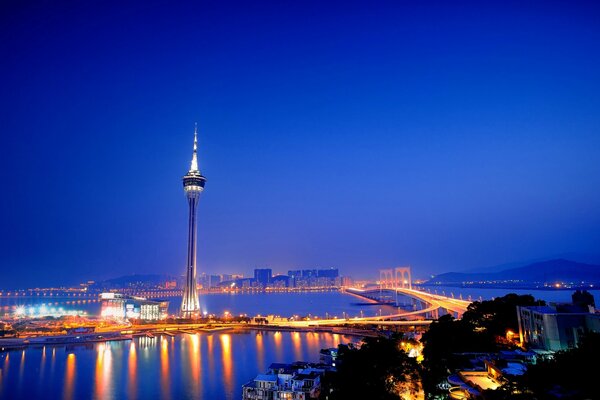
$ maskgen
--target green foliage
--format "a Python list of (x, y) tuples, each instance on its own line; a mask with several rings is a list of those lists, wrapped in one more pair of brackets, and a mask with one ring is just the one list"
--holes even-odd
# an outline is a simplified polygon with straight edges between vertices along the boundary
[(462, 320), (470, 324), (475, 329), (486, 330), (491, 336), (504, 336), (507, 330), (518, 331), (518, 323), (516, 307), (521, 306), (546, 305), (543, 301), (536, 301), (532, 295), (519, 295), (512, 293), (492, 300), (488, 300), (481, 302), (474, 302), (469, 305), (467, 310), (463, 315)]
[(477, 302), (471, 303), (461, 320), (456, 320), (450, 315), (443, 316), (430, 325), (429, 329), (423, 336), (422, 341), (424, 345), (423, 378), (423, 386), (427, 395), (431, 397), (437, 394), (447, 393), (447, 389), (439, 389), (438, 385), (443, 382), (451, 371), (461, 368), (460, 359), (453, 354), (457, 353), (472, 352), (491, 352), (499, 350), (498, 336), (504, 336), (508, 329), (518, 332), (517, 306), (540, 305), (545, 303), (535, 300), (531, 295), (523, 295), (510, 294), (490, 301)]
[(460, 320), (455, 320), (451, 315), (445, 315), (430, 325), (429, 330), (425, 332), (421, 340), (424, 345), (423, 354), (424, 358), (423, 363), (424, 372), (423, 377), (423, 386), (427, 394), (432, 395), (440, 393), (447, 393), (446, 389), (438, 390), (438, 384), (447, 378), (451, 371), (461, 367), (459, 359), (453, 353), (472, 352), (484, 352), (496, 350), (494, 337), (485, 332), (476, 332), (470, 323)]
[(408, 389), (416, 392), (419, 388), (419, 367), (414, 358), (409, 358), (407, 354), (400, 349), (400, 337), (386, 338), (379, 337), (375, 338), (365, 338), (362, 345), (359, 349), (343, 345), (339, 345), (337, 373), (325, 375), (322, 385), (321, 399), (335, 400), (342, 399), (398, 399), (401, 391)]

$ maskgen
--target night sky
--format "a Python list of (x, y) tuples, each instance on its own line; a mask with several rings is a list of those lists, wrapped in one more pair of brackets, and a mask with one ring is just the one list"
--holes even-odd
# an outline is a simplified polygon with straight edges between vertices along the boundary
[(200, 168), (208, 180), (199, 207), (199, 272), (248, 274), (257, 266), (284, 272), (292, 268), (338, 267), (343, 274), (376, 278), (378, 268), (410, 264), (418, 276), (549, 256), (566, 252), (593, 253), (600, 249), (600, 6), (595, 2), (401, 2), (297, 2), (156, 1), (130, 2), (9, 0), (0, 2), (0, 182), (0, 288), (45, 286), (138, 273), (182, 274), (186, 263), (187, 207), (181, 181), (191, 159), (194, 122), (199, 122)]

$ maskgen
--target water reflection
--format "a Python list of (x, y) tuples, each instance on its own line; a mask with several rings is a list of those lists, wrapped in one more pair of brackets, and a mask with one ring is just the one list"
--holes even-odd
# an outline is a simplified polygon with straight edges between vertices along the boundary
[(169, 389), (170, 385), (169, 357), (168, 341), (163, 337), (161, 337), (160, 363), (161, 367), (161, 380), (161, 388), (162, 398), (166, 399), (170, 398), (170, 393)]
[(302, 345), (301, 341), (300, 334), (299, 332), (293, 332), (292, 335), (292, 342), (295, 360), (300, 361), (301, 361), (302, 357)]
[(91, 354), (80, 347), (52, 346), (44, 348), (29, 348), (24, 351), (11, 351), (0, 357), (0, 399), (52, 397), (65, 400), (83, 397), (96, 399), (125, 398), (132, 399), (153, 398), (178, 399), (182, 398), (233, 399), (241, 398), (241, 385), (264, 372), (271, 362), (318, 361), (320, 348), (333, 347), (341, 342), (349, 342), (347, 337), (328, 333), (265, 331), (251, 331), (244, 334), (231, 333), (183, 334), (172, 337), (162, 336), (135, 339), (129, 342), (111, 342), (94, 344), (94, 350)]
[(231, 346), (231, 336), (228, 334), (221, 334), (220, 337), (222, 352), (222, 360), (223, 366), (224, 382), (226, 389), (227, 393), (233, 393), (232, 386), (233, 388), (233, 375), (232, 366), (233, 364)]
[(192, 390), (194, 394), (198, 394), (200, 391), (200, 369), (201, 353), (200, 349), (201, 345), (200, 340), (200, 335), (196, 334), (191, 334), (186, 336), (186, 337), (190, 339), (191, 347), (188, 351), (189, 355), (189, 361), (191, 377)]
[(341, 338), (339, 334), (334, 333), (332, 334), (333, 342), (333, 346), (331, 347), (338, 347), (339, 344), (341, 344)]
[(275, 358), (274, 362), (281, 362), (283, 358), (282, 334), (282, 333), (278, 331), (276, 331), (273, 336), (273, 339), (275, 347)]
[(112, 360), (112, 350), (109, 343), (102, 343), (97, 346), (97, 350), (95, 372), (95, 392), (94, 390), (95, 397), (101, 399), (110, 395), (107, 393), (111, 391), (113, 361)]
[(73, 399), (73, 395), (75, 380), (75, 353), (70, 353), (67, 357), (65, 373), (64, 395), (62, 399), (67, 400)]
[(208, 371), (207, 377), (209, 382), (214, 382), (215, 360), (213, 346), (213, 340), (214, 336), (210, 333), (207, 337), (207, 350), (209, 366)]
[(24, 380), (23, 379), (25, 368), (25, 350), (22, 350), (21, 355), (19, 366), (19, 391), (21, 391), (23, 384)]
[(50, 378), (52, 382), (54, 380), (54, 376), (56, 360), (56, 349), (54, 346), (52, 349), (52, 354), (50, 372)]
[(0, 394), (1, 394), (3, 390), (2, 381), (3, 380), (1, 380), (3, 376), (8, 376), (9, 369), (8, 371), (9, 363), (10, 353), (6, 353), (6, 356), (1, 370), (0, 371)]
[(41, 383), (43, 381), (45, 372), (46, 351), (46, 347), (44, 346), (42, 350), (41, 360), (40, 362), (40, 366), (39, 371), (40, 369), (39, 378), (39, 382)]
[(262, 332), (257, 332), (255, 335), (256, 340), (257, 358), (257, 362), (261, 371), (265, 369), (266, 369), (265, 362), (264, 340)]
[(132, 340), (129, 347), (128, 362), (128, 399), (134, 399), (138, 396), (136, 394), (137, 378), (137, 358), (136, 345)]
[(103, 342), (102, 344), (98, 345), (97, 350), (96, 362), (95, 373), (95, 389), (94, 394), (96, 398), (104, 398), (103, 388), (104, 389), (102, 382), (103, 368), (103, 360), (105, 345)]
[(320, 350), (319, 345), (319, 333), (313, 332), (308, 332), (305, 336), (306, 340), (306, 344), (304, 352), (304, 354), (308, 354), (308, 355), (317, 353)]

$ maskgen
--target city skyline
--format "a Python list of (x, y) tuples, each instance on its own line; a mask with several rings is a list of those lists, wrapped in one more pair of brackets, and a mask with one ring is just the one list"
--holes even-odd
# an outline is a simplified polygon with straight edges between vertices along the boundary
[(378, 269), (409, 264), (418, 276), (548, 257), (564, 253), (596, 253), (600, 235), (600, 119), (600, 44), (599, 10), (596, 4), (578, 3), (567, 8), (551, 3), (458, 6), (442, 3), (433, 8), (417, 4), (375, 6), (362, 4), (264, 5), (179, 4), (175, 7), (153, 0), (142, 5), (70, 4), (3, 4), (0, 14), (0, 53), (7, 55), (0, 67), (5, 89), (0, 96), (3, 147), (0, 168), (4, 188), (0, 208), (0, 267), (4, 273), (0, 287), (50, 286), (137, 273), (181, 275), (185, 272), (186, 210), (178, 183), (182, 160), (189, 159), (189, 126), (198, 120), (204, 167), (210, 171), (211, 187), (198, 214), (203, 227), (198, 233), (199, 269), (210, 274), (252, 271), (256, 266), (281, 271), (332, 266), (355, 277), (377, 277)]

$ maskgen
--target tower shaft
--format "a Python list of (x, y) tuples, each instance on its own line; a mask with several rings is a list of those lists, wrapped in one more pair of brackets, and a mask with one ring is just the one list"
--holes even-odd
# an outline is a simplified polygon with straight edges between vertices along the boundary
[(200, 172), (198, 168), (197, 155), (197, 127), (194, 133), (194, 143), (192, 160), (190, 169), (187, 174), (183, 177), (183, 184), (189, 206), (188, 223), (188, 240), (185, 287), (183, 293), (181, 308), (181, 314), (185, 317), (191, 317), (199, 314), (200, 310), (197, 288), (197, 256), (197, 206), (201, 192), (203, 191), (206, 179)]
[(197, 281), (196, 277), (197, 271), (196, 259), (197, 249), (197, 212), (198, 196), (188, 196), (189, 211), (188, 224), (188, 235), (186, 279), (185, 287), (183, 295), (181, 310), (184, 315), (190, 316), (200, 311), (198, 294), (197, 291)]

